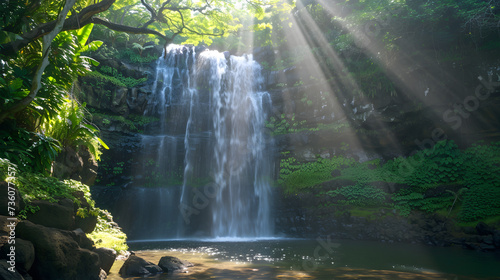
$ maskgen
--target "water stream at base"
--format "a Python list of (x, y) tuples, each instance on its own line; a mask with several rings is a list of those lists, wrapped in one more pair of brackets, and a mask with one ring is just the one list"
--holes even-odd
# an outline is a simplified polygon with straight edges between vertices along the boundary
[[(133, 236), (138, 239), (179, 238), (192, 236), (211, 237), (268, 237), (273, 235), (271, 212), (271, 189), (270, 184), (273, 166), (269, 151), (273, 141), (264, 131), (267, 112), (271, 106), (270, 94), (262, 90), (262, 79), (259, 65), (253, 60), (251, 55), (226, 57), (223, 53), (209, 50), (198, 51), (193, 47), (170, 45), (157, 63), (156, 76), (153, 87), (153, 98), (148, 104), (145, 114), (160, 119), (157, 123), (146, 128), (141, 142), (143, 154), (142, 167), (143, 186), (147, 186), (136, 199), (155, 200), (154, 196), (170, 196), (156, 209), (144, 204), (137, 210), (156, 217), (153, 228)], [(171, 191), (159, 191), (164, 187)]]

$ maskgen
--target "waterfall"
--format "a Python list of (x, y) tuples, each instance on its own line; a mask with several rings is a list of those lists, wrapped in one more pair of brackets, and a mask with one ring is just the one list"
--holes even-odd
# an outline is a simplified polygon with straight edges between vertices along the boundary
[[(271, 105), (270, 95), (262, 89), (261, 67), (249, 55), (239, 56), (228, 56), (220, 52), (170, 44), (163, 56), (158, 60), (152, 96), (145, 113), (158, 118), (158, 122), (146, 129), (142, 139), (143, 155), (143, 184), (155, 188), (168, 188), (177, 190), (168, 193), (178, 196), (164, 200), (170, 205), (163, 205), (154, 226), (161, 227), (168, 223), (169, 228), (160, 230), (166, 234), (161, 238), (208, 237), (268, 237), (273, 235), (273, 226), (271, 214), (271, 182), (273, 165), (271, 159), (272, 139), (264, 131), (267, 113)], [(159, 238), (156, 230), (154, 238)]]

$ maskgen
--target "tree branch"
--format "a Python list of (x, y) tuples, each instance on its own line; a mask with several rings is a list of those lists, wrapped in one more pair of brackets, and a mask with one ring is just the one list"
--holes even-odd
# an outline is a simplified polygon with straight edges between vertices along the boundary
[(158, 36), (164, 39), (167, 43), (167, 44), (171, 42), (173, 39), (172, 37), (170, 38), (159, 32), (151, 29), (140, 27), (140, 28), (123, 25), (110, 22), (104, 19), (97, 17), (92, 17), (89, 23), (99, 24), (104, 26), (115, 31), (124, 32), (132, 34), (150, 34)]
[[(0, 54), (8, 56), (13, 55), (33, 41), (42, 37), (55, 28), (57, 20), (46, 23), (42, 24), (20, 36), (23, 38), (11, 42), (0, 45)], [(61, 31), (73, 30), (78, 29), (91, 22), (89, 22), (94, 15), (107, 10), (116, 0), (101, 0), (101, 1), (85, 8), (80, 12), (71, 16), (65, 20)]]
[(146, 28), (155, 21), (156, 21), (157, 17), (157, 13), (155, 11), (145, 0), (141, 0), (142, 5), (150, 12), (151, 16), (150, 20), (147, 21), (142, 27), (142, 28)]

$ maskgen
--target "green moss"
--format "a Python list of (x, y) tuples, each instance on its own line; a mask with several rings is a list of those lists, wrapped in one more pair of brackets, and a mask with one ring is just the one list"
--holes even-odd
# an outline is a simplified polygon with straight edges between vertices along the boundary
[[(332, 180), (331, 172), (342, 167), (351, 165), (355, 162), (353, 159), (349, 159), (342, 157), (335, 157), (328, 159), (324, 159), (320, 158), (316, 161), (312, 162), (302, 163), (298, 162), (294, 157), (289, 157), (281, 160), (280, 163), (280, 171), (278, 184), (285, 186), (285, 191), (288, 193), (292, 193), (316, 186), (326, 181)], [(288, 153), (284, 154), (288, 156)]]
[(129, 249), (126, 243), (127, 238), (126, 234), (122, 232), (120, 228), (116, 227), (113, 223), (112, 217), (110, 213), (105, 210), (97, 209), (99, 210), (98, 217), (98, 222), (93, 232), (88, 235), (89, 238), (93, 240), (96, 247), (100, 247), (111, 248), (115, 250), (120, 253)]

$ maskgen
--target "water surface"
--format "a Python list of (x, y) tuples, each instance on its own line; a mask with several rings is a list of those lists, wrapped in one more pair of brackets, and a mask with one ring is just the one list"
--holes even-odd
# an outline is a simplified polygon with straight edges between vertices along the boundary
[[(162, 256), (168, 255), (191, 261), (195, 266), (188, 269), (185, 273), (163, 274), (140, 279), (448, 279), (452, 280), (467, 279), (500, 279), (500, 256), (490, 253), (470, 251), (459, 248), (442, 248), (405, 244), (389, 244), (365, 241), (335, 241), (325, 239), (312, 240), (295, 239), (243, 240), (176, 240), (129, 242), (130, 250), (149, 261), (157, 263)], [(118, 260), (107, 279), (124, 279), (118, 276), (118, 271), (123, 262)]]

